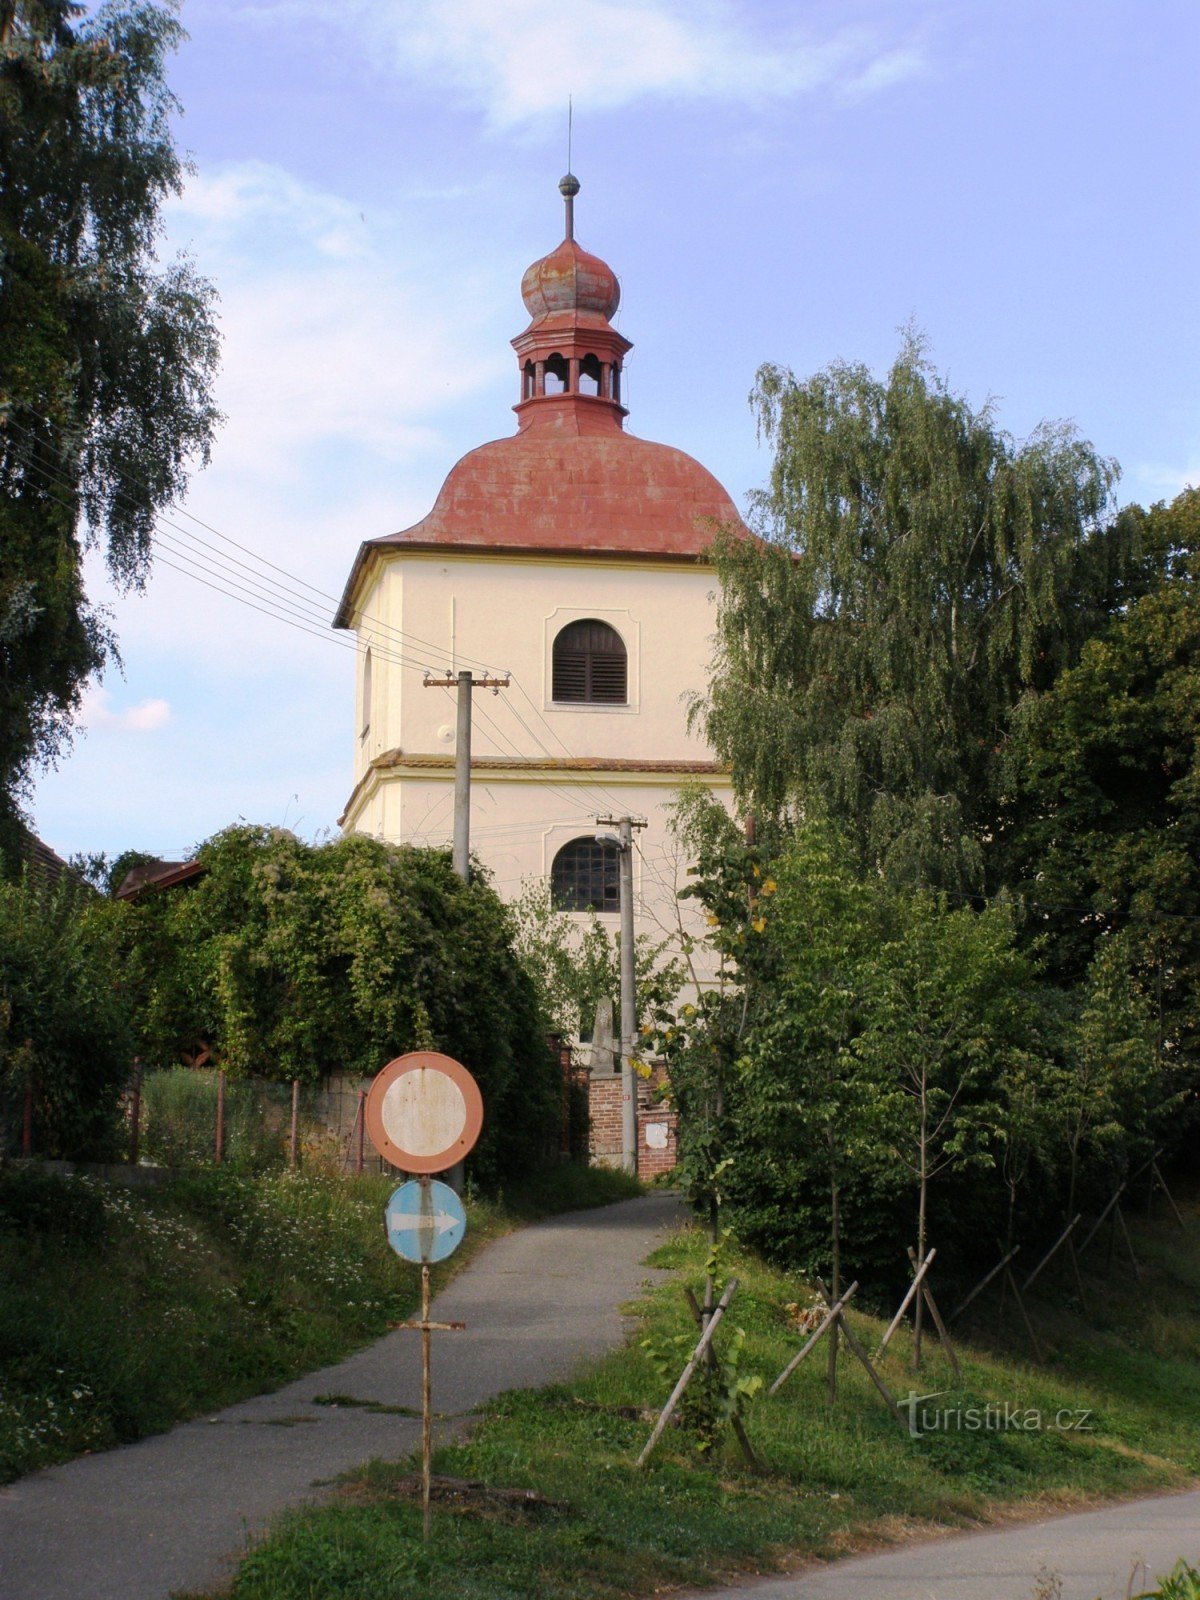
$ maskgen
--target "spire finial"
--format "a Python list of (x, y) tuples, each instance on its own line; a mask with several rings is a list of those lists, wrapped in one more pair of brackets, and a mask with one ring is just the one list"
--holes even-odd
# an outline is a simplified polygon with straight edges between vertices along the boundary
[(573, 213), (574, 198), (580, 190), (579, 180), (569, 171), (560, 181), (559, 189), (564, 198), (565, 206), (565, 239), (574, 240)]

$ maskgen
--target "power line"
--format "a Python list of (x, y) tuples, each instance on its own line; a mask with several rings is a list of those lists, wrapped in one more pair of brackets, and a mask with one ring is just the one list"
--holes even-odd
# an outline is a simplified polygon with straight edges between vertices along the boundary
[[(429, 671), (429, 663), (406, 657), (378, 642), (367, 646), (354, 637), (342, 637), (329, 628), (322, 613), (293, 604), (280, 586), (252, 577), (250, 584), (244, 583), (229, 570), (224, 570), (176, 543), (155, 525), (153, 536), (156, 545), (162, 545), (190, 565), (180, 568), (160, 554), (155, 558), (162, 564), (189, 577), (207, 587), (276, 620), (339, 647), (363, 654), (371, 647), (383, 659), (416, 671)], [(31, 465), (47, 482), (69, 488), (62, 479), (53, 475), (36, 460)], [(69, 510), (75, 509), (70, 502), (44, 489), (49, 497)]]
[[(335, 608), (341, 604), (339, 599), (265, 557), (183, 508), (176, 508), (179, 514), (259, 564), (287, 578)], [(433, 660), (425, 664), (426, 668), (441, 664), (447, 652), (444, 647), (423, 639), (367, 613), (360, 613), (363, 620), (400, 640), (402, 649), (415, 646), (432, 654)], [(154, 513), (155, 522), (164, 522), (185, 538), (214, 549), (189, 530), (181, 528), (163, 513)], [(31, 430), (9, 418), (7, 424), (23, 434), (44, 450), (51, 451), (52, 447)], [(75, 489), (59, 474), (50, 472), (35, 459), (31, 464), (46, 477), (54, 477), (74, 495)], [(495, 670), (491, 665), (462, 654), (462, 660)], [(146, 488), (144, 481), (129, 473), (130, 481)], [(116, 498), (123, 504), (133, 507), (129, 497), (120, 495)], [(67, 508), (77, 513), (79, 508), (70, 504)]]
[[(234, 557), (225, 557), (208, 541), (181, 527), (164, 514), (155, 513), (155, 542), (164, 543), (182, 559), (190, 561), (213, 577), (219, 577), (238, 588), (242, 586), (233, 572), (233, 566), (250, 574), (250, 592), (309, 622), (325, 627), (326, 615), (296, 589), (262, 577), (254, 568)], [(428, 671), (437, 667), (445, 654), (439, 646), (364, 612), (360, 614), (362, 620), (400, 640), (400, 651), (396, 651), (386, 640), (373, 640), (372, 644), (380, 655), (391, 649), (391, 658), (418, 670)], [(310, 593), (334, 605), (340, 604), (333, 596), (309, 583), (298, 575), (259, 555), (249, 547), (230, 537), (185, 509), (179, 513), (224, 543), (250, 557), (254, 561), (288, 579)], [(577, 759), (514, 673), (509, 674), (533, 714), (559, 746), (569, 760)], [(183, 538), (208, 550), (218, 570), (215, 574), (208, 563), (179, 546), (160, 530), (159, 522), (171, 528)], [(579, 785), (605, 804), (620, 807), (622, 803), (612, 791), (594, 782)], [(515, 707), (506, 701), (518, 721), (534, 743), (548, 759), (553, 759), (552, 753)], [(31, 464), (44, 477), (73, 492), (72, 488), (60, 474), (53, 473), (35, 458)], [(10, 424), (26, 436), (41, 450), (50, 451), (52, 447), (31, 430), (14, 421)], [(432, 652), (435, 660), (405, 659), (402, 652), (414, 645)], [(478, 665), (489, 665), (456, 649), (452, 652), (457, 659)], [(361, 651), (368, 647), (357, 639), (353, 647)], [(145, 488), (144, 481), (131, 474), (131, 480)], [(253, 607), (263, 614), (275, 615), (258, 605)], [(211, 581), (206, 586), (228, 594)], [(59, 501), (73, 511), (78, 508)], [(281, 591), (283, 599), (273, 593), (277, 589)], [(495, 733), (497, 726), (488, 719)], [(126, 496), (121, 498), (127, 504), (131, 503)]]

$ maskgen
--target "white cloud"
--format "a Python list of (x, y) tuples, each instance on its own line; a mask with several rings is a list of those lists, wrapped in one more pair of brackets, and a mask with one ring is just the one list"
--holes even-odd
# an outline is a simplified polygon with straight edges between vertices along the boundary
[(377, 213), (370, 224), (352, 202), (302, 183), (281, 168), (249, 161), (194, 179), (171, 212), (170, 237), (187, 244), (220, 287), (220, 321), (224, 340), (217, 400), (228, 418), (217, 443), (216, 460), (220, 468), (251, 471), (257, 484), (305, 468), (316, 445), (348, 442), (394, 461), (434, 446), (439, 438), (427, 419), (494, 377), (502, 351), (479, 331), (492, 308), (467, 275), (423, 260), (401, 213)]
[(167, 700), (160, 698), (148, 698), (135, 705), (122, 710), (112, 709), (110, 692), (103, 687), (93, 686), (86, 691), (80, 717), (81, 724), (89, 731), (108, 731), (144, 734), (155, 732), (165, 727), (171, 718), (171, 709)]
[(1131, 492), (1122, 498), (1140, 499), (1146, 503), (1162, 500), (1170, 501), (1189, 487), (1200, 486), (1200, 453), (1196, 453), (1183, 467), (1160, 462), (1141, 463), (1125, 474), (1125, 488)]
[(440, 69), (488, 107), (493, 122), (506, 126), (545, 114), (561, 116), (564, 94), (569, 91), (590, 109), (612, 108), (651, 96), (751, 103), (782, 99), (847, 80), (863, 81), (879, 49), (874, 37), (864, 30), (843, 29), (822, 40), (796, 29), (777, 30), (771, 38), (755, 39), (730, 5), (653, 0), (515, 0), (500, 7), (483, 0), (437, 0), (413, 7), (402, 0), (388, 8), (399, 51), (434, 71)]
[[(863, 96), (925, 72), (925, 59), (916, 45), (885, 40), (873, 27), (841, 27), (823, 36), (792, 25), (754, 31), (746, 24), (746, 9), (724, 0), (350, 0), (338, 13), (354, 27), (369, 27), (389, 51), (394, 71), (410, 80), (448, 84), (484, 110), (495, 127), (506, 128), (547, 115), (562, 117), (568, 93), (593, 112), (657, 97), (757, 104), (827, 88)], [(245, 13), (263, 20), (319, 13), (328, 26), (329, 11), (306, 0), (277, 0)]]

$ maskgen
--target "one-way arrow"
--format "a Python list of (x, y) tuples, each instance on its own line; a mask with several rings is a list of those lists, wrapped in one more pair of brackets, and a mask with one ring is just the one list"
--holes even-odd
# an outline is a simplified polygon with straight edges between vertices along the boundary
[(459, 1225), (460, 1219), (452, 1214), (442, 1211), (407, 1213), (392, 1210), (388, 1217), (389, 1226), (395, 1230), (427, 1228), (431, 1226), (438, 1235)]

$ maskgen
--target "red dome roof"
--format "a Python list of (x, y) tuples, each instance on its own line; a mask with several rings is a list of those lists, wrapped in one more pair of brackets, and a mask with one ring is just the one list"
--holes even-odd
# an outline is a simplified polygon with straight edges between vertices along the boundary
[(429, 515), (407, 530), (372, 541), (369, 548), (426, 547), (619, 556), (700, 558), (720, 524), (742, 526), (730, 497), (714, 477), (694, 459), (679, 450), (632, 436), (599, 415), (593, 432), (579, 400), (570, 398), (552, 420), (543, 409), (538, 425), (470, 451), (450, 472)]

